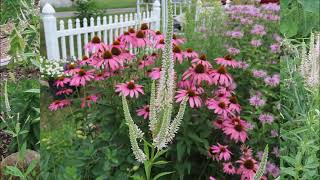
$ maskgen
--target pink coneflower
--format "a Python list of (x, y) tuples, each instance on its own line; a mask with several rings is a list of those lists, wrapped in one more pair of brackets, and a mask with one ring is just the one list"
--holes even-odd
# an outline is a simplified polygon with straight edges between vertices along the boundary
[(133, 36), (128, 32), (124, 32), (119, 38), (122, 43), (127, 44), (127, 48), (128, 46), (128, 45), (133, 43), (135, 40)]
[(191, 61), (193, 63), (197, 64), (201, 64), (207, 68), (209, 69), (213, 67), (212, 66), (210, 62), (206, 60), (208, 59), (207, 58), (206, 55), (202, 54), (199, 58), (196, 58)]
[(86, 56), (83, 56), (82, 60), (79, 61), (79, 64), (82, 65), (91, 64), (89, 63), (93, 60), (92, 59)]
[(58, 87), (63, 87), (70, 82), (70, 79), (64, 76), (61, 76), (57, 78), (55, 82), (55, 85)]
[(254, 180), (253, 179), (253, 178), (258, 168), (258, 164), (257, 164), (256, 160), (255, 160), (251, 157), (247, 157), (243, 158), (239, 159), (241, 160), (235, 161), (241, 165), (237, 171), (238, 174), (241, 174), (241, 178), (244, 179)]
[(85, 49), (90, 52), (96, 52), (103, 51), (104, 49), (104, 42), (103, 44), (98, 36), (94, 36), (90, 42), (84, 46)]
[(197, 52), (196, 52), (192, 49), (191, 48), (187, 48), (186, 51), (183, 52), (184, 57), (187, 58), (191, 58), (189, 59), (196, 58), (199, 56)]
[(147, 36), (146, 37), (146, 33), (144, 31), (140, 30), (136, 33), (136, 37), (135, 40), (132, 45), (134, 46), (132, 47), (137, 47), (139, 48), (149, 46), (151, 45), (151, 43)]
[(218, 70), (213, 70), (210, 75), (212, 79), (212, 82), (216, 85), (226, 86), (230, 86), (233, 82), (233, 80), (231, 76), (229, 74), (224, 66), (220, 66)]
[(212, 176), (211, 177), (210, 175), (209, 180), (217, 180)]
[(257, 24), (256, 26), (255, 24), (251, 31), (251, 34), (257, 35), (261, 36), (266, 35), (265, 27), (262, 25)]
[(94, 61), (94, 66), (98, 68), (102, 66), (103, 65), (108, 70), (114, 71), (120, 68), (121, 65), (122, 67), (122, 62), (120, 61), (114, 56), (113, 55), (111, 51), (105, 50), (101, 58), (97, 58), (95, 62)]
[(182, 52), (179, 46), (174, 46), (173, 49), (173, 56), (174, 60), (178, 60), (181, 65), (183, 61), (184, 60)]
[(135, 96), (137, 99), (139, 95), (139, 93), (144, 94), (143, 87), (143, 86), (136, 84), (135, 84), (133, 80), (130, 81), (125, 83), (121, 83), (116, 85), (116, 90), (115, 90), (116, 92), (121, 94), (125, 96), (131, 95), (130, 96), (131, 98)]
[(212, 81), (209, 74), (208, 68), (201, 64), (192, 64), (192, 67), (191, 67), (185, 72), (184, 73), (182, 77), (183, 77), (183, 80), (190, 78), (191, 81), (196, 84), (200, 85), (202, 81), (204, 81), (211, 85)]
[(139, 69), (144, 69), (146, 67), (150, 66), (154, 64), (154, 60), (152, 58), (148, 58), (145, 54), (142, 58), (143, 59), (138, 61), (138, 65)]
[(276, 130), (272, 130), (270, 131), (271, 137), (278, 137), (279, 135), (277, 131)]
[(140, 29), (142, 31), (147, 35), (151, 35), (152, 37), (155, 36), (156, 33), (154, 33), (156, 32), (150, 29), (149, 28), (148, 24), (146, 23), (142, 23)]
[(231, 162), (226, 162), (228, 163), (223, 163), (223, 169), (224, 173), (231, 175), (235, 174), (236, 173), (236, 169), (235, 168), (232, 164)]
[(251, 148), (243, 144), (242, 144), (240, 148), (241, 149), (242, 157), (252, 157), (252, 152), (253, 152)]
[(160, 41), (160, 40), (165, 38), (163, 34), (159, 31), (156, 31), (154, 38), (156, 42)]
[(150, 112), (149, 105), (145, 105), (136, 111), (138, 116), (142, 116), (145, 120), (146, 119), (150, 116), (149, 115)]
[(84, 98), (82, 98), (82, 101), (81, 108), (88, 107), (90, 108), (91, 106), (91, 104), (96, 103), (98, 98), (96, 95), (90, 95)]
[(160, 79), (161, 72), (161, 68), (153, 68), (151, 72), (148, 73), (148, 75), (152, 80), (156, 80)]
[(267, 76), (267, 72), (263, 70), (253, 70), (252, 75), (253, 73), (253, 76), (258, 78), (262, 78), (266, 76)]
[(234, 55), (238, 55), (240, 53), (240, 49), (235, 48), (233, 47), (229, 47), (227, 50), (229, 54)]
[(194, 86), (194, 84), (189, 80), (180, 80), (178, 83), (178, 87), (182, 89), (188, 89)]
[(228, 99), (230, 100), (229, 109), (233, 112), (235, 112), (239, 114), (241, 110), (241, 106), (239, 105), (237, 97), (234, 95), (233, 95)]
[(165, 45), (165, 40), (163, 39), (159, 39), (161, 40), (157, 41), (155, 48), (158, 49), (164, 49)]
[(255, 95), (253, 96), (251, 96), (249, 100), (250, 104), (251, 105), (256, 107), (260, 107), (265, 105), (265, 100), (260, 97), (261, 96)]
[(67, 99), (63, 99), (65, 100), (56, 100), (52, 103), (49, 105), (50, 112), (51, 111), (56, 111), (56, 110), (64, 108), (66, 106), (70, 105), (71, 103), (71, 101)]
[(272, 53), (279, 53), (280, 51), (280, 44), (276, 43), (271, 45), (270, 44), (270, 49)]
[(66, 71), (65, 69), (65, 74), (69, 75), (73, 75), (79, 72), (80, 68), (76, 67), (76, 65), (72, 63), (68, 64), (65, 65)]
[(226, 55), (226, 56), (222, 58), (223, 57), (220, 57), (215, 59), (217, 64), (227, 67), (228, 66), (232, 66), (230, 67), (234, 68), (238, 66), (238, 62), (233, 59), (232, 58), (230, 55)]
[(274, 119), (273, 115), (266, 113), (262, 113), (261, 115), (260, 113), (258, 120), (259, 118), (259, 121), (263, 124), (267, 123), (270, 124), (274, 121)]
[(227, 98), (231, 96), (233, 92), (232, 90), (230, 91), (227, 87), (219, 86), (219, 89), (215, 91), (214, 90), (214, 95), (221, 98), (222, 97)]
[(199, 95), (203, 92), (202, 91), (198, 91), (196, 87), (193, 87), (187, 90), (181, 89), (176, 92), (179, 93), (175, 96), (176, 100), (176, 102), (182, 102), (184, 98), (187, 98), (189, 102), (191, 108), (197, 107), (195, 108), (197, 108), (201, 107), (202, 103), (202, 101)]
[(215, 120), (212, 121), (213, 125), (218, 129), (221, 129), (223, 127), (223, 123), (224, 119), (222, 116), (218, 116)]
[(59, 96), (62, 95), (69, 95), (73, 93), (73, 90), (71, 89), (64, 89), (59, 91), (55, 94)]
[(227, 135), (231, 137), (230, 138), (236, 142), (242, 141), (240, 142), (244, 143), (245, 142), (247, 138), (247, 134), (248, 124), (244, 121), (238, 118), (232, 118), (234, 119), (224, 122), (223, 132)]
[(219, 100), (215, 100), (214, 98), (211, 98), (207, 100), (207, 105), (208, 109), (214, 110), (214, 114), (215, 113), (219, 115), (221, 115), (225, 118), (229, 116), (228, 115), (230, 112), (229, 106), (230, 102), (228, 99), (224, 98), (220, 98)]
[(254, 47), (260, 47), (262, 44), (261, 40), (258, 40), (254, 39), (250, 41), (250, 44)]
[(106, 78), (106, 77), (110, 76), (108, 72), (99, 72), (95, 73), (94, 81), (95, 80), (96, 81), (105, 80)]
[(265, 77), (264, 82), (268, 85), (274, 87), (278, 86), (280, 82), (280, 76), (277, 74), (276, 74), (271, 77), (269, 77), (271, 76)]
[(177, 37), (175, 34), (173, 34), (172, 39), (173, 46), (174, 45), (176, 46), (182, 44), (185, 42), (185, 39)]
[(231, 157), (231, 153), (232, 154), (228, 149), (228, 146), (220, 145), (222, 144), (217, 143), (217, 145), (215, 145), (211, 146), (211, 152), (216, 155), (217, 155), (218, 160), (222, 160), (223, 159), (224, 161), (228, 161)]
[(83, 69), (80, 69), (78, 73), (74, 75), (73, 76), (70, 82), (70, 85), (73, 86), (85, 86), (86, 82), (92, 80), (90, 79), (94, 79), (93, 71), (95, 70), (91, 70), (87, 71)]

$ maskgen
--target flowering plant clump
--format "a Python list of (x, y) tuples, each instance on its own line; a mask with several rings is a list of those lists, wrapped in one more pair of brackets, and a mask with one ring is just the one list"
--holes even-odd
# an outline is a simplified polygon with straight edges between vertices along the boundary
[[(177, 156), (168, 156), (173, 161), (178, 161), (173, 168), (177, 169), (180, 177), (188, 168), (188, 163), (192, 161), (184, 157), (186, 153), (191, 151), (194, 146), (198, 148), (198, 156), (212, 159), (211, 163), (222, 171), (215, 171), (211, 179), (222, 177), (233, 178), (237, 177), (252, 179), (258, 170), (263, 147), (268, 143), (274, 149), (273, 154), (278, 154), (275, 143), (277, 136), (276, 113), (278, 100), (275, 96), (279, 82), (279, 78), (276, 65), (279, 51), (280, 38), (270, 26), (277, 22), (277, 5), (264, 5), (260, 7), (250, 6), (232, 6), (225, 11), (229, 18), (228, 26), (235, 28), (223, 34), (228, 41), (222, 53), (216, 56), (208, 56), (209, 52), (202, 50), (198, 51), (188, 46), (188, 39), (177, 36), (172, 31), (172, 8), (169, 4), (168, 28), (166, 34), (150, 29), (148, 23), (142, 23), (138, 29), (129, 28), (110, 44), (103, 43), (100, 37), (96, 36), (84, 47), (88, 55), (77, 61), (63, 65), (63, 73), (55, 75), (54, 85), (59, 88), (57, 95), (66, 97), (57, 99), (48, 106), (52, 112), (69, 106), (73, 114), (81, 111), (82, 116), (76, 116), (86, 137), (95, 139), (97, 131), (92, 130), (93, 123), (100, 123), (104, 118), (96, 115), (107, 107), (107, 103), (121, 102), (125, 116), (118, 119), (124, 119), (129, 128), (129, 139), (135, 159), (144, 164), (146, 178), (150, 179), (152, 175), (151, 170), (153, 165), (168, 164), (165, 160), (156, 161), (165, 153), (177, 148)], [(270, 158), (264, 178), (268, 176), (278, 177), (278, 170), (275, 158)], [(198, 177), (203, 177), (204, 172), (209, 179), (210, 168), (206, 167)], [(132, 111), (137, 114), (130, 114), (131, 107), (136, 108)], [(172, 173), (170, 168), (164, 175)], [(178, 165), (185, 158), (186, 163)], [(274, 42), (269, 42), (271, 35)], [(176, 116), (172, 117), (173, 112), (177, 112)], [(269, 140), (261, 137), (270, 136)], [(79, 107), (75, 112), (73, 107)], [(96, 119), (92, 118), (95, 113)]]

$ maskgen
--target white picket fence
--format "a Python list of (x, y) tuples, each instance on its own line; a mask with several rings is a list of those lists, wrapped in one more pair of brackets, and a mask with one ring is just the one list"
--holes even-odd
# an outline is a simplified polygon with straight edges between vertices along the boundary
[[(83, 54), (89, 54), (83, 50), (83, 46), (91, 40), (95, 35), (99, 36), (102, 41), (106, 43), (112, 43), (116, 37), (117, 37), (129, 28), (136, 28), (141, 23), (148, 23), (149, 27), (152, 29), (160, 30), (161, 10), (159, 1), (157, 0), (153, 4), (152, 10), (139, 13), (133, 13), (117, 15), (112, 15), (101, 17), (86, 19), (85, 17), (81, 22), (80, 18), (75, 20), (75, 27), (73, 27), (73, 20), (69, 19), (67, 23), (67, 28), (65, 28), (65, 23), (62, 19), (59, 23), (59, 29), (57, 25), (57, 20), (54, 15), (55, 11), (53, 7), (49, 4), (45, 5), (42, 11), (45, 37), (47, 54), (47, 58), (51, 60), (73, 58), (82, 58)], [(77, 55), (75, 49), (75, 48), (77, 48)]]
[[(55, 9), (48, 3), (42, 8), (42, 17), (44, 28), (47, 58), (50, 60), (65, 59), (78, 59), (82, 58), (84, 54), (88, 55), (88, 52), (85, 52), (83, 48), (95, 35), (99, 36), (102, 41), (106, 43), (112, 43), (116, 37), (117, 37), (129, 28), (137, 28), (138, 25), (142, 23), (148, 23), (150, 28), (154, 30), (161, 30), (165, 33), (166, 11), (167, 8), (164, 5), (167, 0), (162, 0), (162, 4), (161, 6), (159, 0), (155, 0), (154, 3), (147, 5), (146, 8), (141, 8), (142, 3), (137, 2), (137, 13), (129, 13), (117, 15), (110, 15), (102, 17), (92, 18), (89, 19), (85, 18), (82, 20), (78, 19), (74, 20), (70, 19), (66, 22), (62, 20), (57, 25), (57, 19), (55, 16)], [(187, 6), (189, 10), (191, 6), (191, 0), (177, 0), (173, 2), (174, 16), (178, 16), (184, 13)], [(162, 18), (162, 27), (160, 27), (161, 20)], [(145, 11), (140, 11), (142, 9)]]

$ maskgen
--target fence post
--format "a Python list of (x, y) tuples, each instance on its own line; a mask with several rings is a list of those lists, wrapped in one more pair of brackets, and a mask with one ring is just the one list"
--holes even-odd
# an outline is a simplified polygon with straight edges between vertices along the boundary
[(155, 0), (155, 2), (153, 4), (153, 18), (157, 19), (156, 20), (156, 21), (155, 25), (154, 30), (160, 30), (161, 13), (161, 9), (159, 0)]
[(50, 60), (56, 60), (60, 59), (59, 47), (57, 33), (57, 27), (56, 18), (54, 15), (55, 11), (53, 7), (48, 3), (44, 6), (42, 11), (43, 15), (44, 30), (45, 36), (46, 46), (47, 54), (47, 58)]

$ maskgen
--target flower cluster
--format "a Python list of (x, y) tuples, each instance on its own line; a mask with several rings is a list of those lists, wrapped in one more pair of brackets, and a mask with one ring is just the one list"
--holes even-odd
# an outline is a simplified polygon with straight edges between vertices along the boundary
[[(275, 144), (264, 141), (274, 148), (276, 148), (278, 133), (276, 122), (278, 118), (275, 114), (277, 110), (276, 103), (279, 99), (276, 95), (279, 89), (280, 77), (278, 67), (280, 49), (281, 37), (276, 33), (279, 22), (279, 15), (280, 5), (271, 3), (260, 5), (231, 5), (224, 10), (228, 17), (226, 33), (223, 33), (227, 40), (223, 47), (229, 48), (225, 50), (234, 56), (234, 59), (241, 59), (236, 67), (243, 70), (244, 73), (239, 77), (235, 74), (232, 79), (234, 81), (241, 80), (236, 84), (243, 89), (235, 95), (235, 89), (224, 85), (226, 89), (217, 90), (215, 93), (219, 98), (208, 99), (207, 104), (209, 109), (213, 109), (218, 116), (212, 122), (216, 130), (218, 130), (230, 138), (221, 140), (220, 143), (214, 143), (209, 150), (209, 157), (221, 164), (221, 168), (225, 174), (229, 176), (234, 175), (240, 175), (242, 179), (253, 179), (259, 165), (253, 156), (253, 149), (246, 146), (244, 144), (249, 144), (257, 150), (259, 150), (259, 145), (247, 141), (251, 135), (268, 136), (274, 140)], [(268, 176), (276, 177), (278, 166), (276, 153), (270, 153), (274, 155), (272, 159), (268, 159), (269, 168), (262, 178), (267, 180)], [(240, 142), (242, 145), (240, 149), (242, 153), (240, 157), (236, 154)], [(236, 97), (240, 97), (241, 107)], [(264, 127), (264, 131), (259, 131), (260, 127)], [(245, 102), (242, 97), (249, 97)], [(240, 81), (245, 78), (247, 82)], [(234, 68), (229, 64), (228, 68)], [(274, 174), (269, 172), (274, 170)]]

